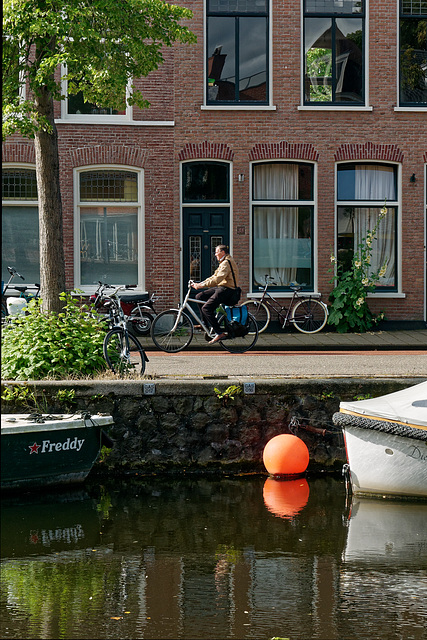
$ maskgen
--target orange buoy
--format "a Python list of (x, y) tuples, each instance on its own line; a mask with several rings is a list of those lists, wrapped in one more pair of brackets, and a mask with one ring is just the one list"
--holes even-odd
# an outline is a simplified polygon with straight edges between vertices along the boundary
[(307, 468), (309, 461), (309, 452), (305, 443), (299, 437), (289, 434), (281, 434), (272, 438), (266, 445), (263, 452), (263, 461), (266, 468), (269, 473), (274, 476), (288, 475), (295, 475), (304, 473)]
[(264, 502), (269, 511), (275, 515), (284, 518), (291, 518), (297, 514), (304, 508), (308, 501), (309, 495), (309, 486), (307, 480), (303, 478), (291, 480), (276, 480), (273, 478), (267, 478), (263, 490), (263, 494)]

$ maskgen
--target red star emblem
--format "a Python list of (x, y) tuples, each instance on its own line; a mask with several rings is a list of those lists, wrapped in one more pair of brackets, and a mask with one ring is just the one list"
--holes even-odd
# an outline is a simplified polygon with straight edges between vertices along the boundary
[(42, 447), (35, 442), (33, 445), (29, 445), (30, 451), (30, 455), (34, 453), (38, 454), (38, 448)]

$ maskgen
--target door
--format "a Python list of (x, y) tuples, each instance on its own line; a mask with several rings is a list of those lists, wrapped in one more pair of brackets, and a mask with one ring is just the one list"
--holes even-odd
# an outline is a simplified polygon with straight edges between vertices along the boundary
[(217, 264), (214, 254), (216, 246), (220, 244), (229, 244), (229, 207), (188, 207), (183, 209), (183, 270), (182, 274), (183, 291), (186, 292), (189, 279), (199, 282), (207, 278), (215, 271)]

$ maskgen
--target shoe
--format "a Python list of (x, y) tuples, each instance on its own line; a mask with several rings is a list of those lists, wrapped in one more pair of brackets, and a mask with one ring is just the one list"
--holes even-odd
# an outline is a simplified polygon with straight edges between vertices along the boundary
[(224, 333), (220, 333), (222, 334), (216, 334), (214, 337), (208, 344), (214, 344), (226, 338), (228, 334)]

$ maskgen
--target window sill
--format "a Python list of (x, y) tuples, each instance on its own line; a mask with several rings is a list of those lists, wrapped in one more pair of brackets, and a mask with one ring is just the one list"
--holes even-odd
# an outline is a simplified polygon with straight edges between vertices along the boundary
[(55, 124), (74, 124), (93, 125), (100, 126), (98, 125), (133, 126), (160, 126), (171, 127), (175, 126), (175, 121), (147, 121), (125, 120), (116, 120), (106, 117), (107, 118), (93, 116), (89, 116), (86, 118), (77, 118), (55, 119)]
[(236, 105), (201, 105), (201, 110), (211, 111), (272, 111), (276, 111), (276, 106), (262, 105)]
[(395, 108), (394, 106), (394, 111), (399, 112), (423, 112), (425, 113), (427, 109), (427, 106), (422, 107), (424, 106), (404, 107), (396, 106)]
[(332, 105), (301, 105), (296, 108), (301, 111), (349, 111), (356, 112), (360, 111), (365, 112), (373, 111), (373, 106), (356, 106), (350, 105), (346, 106)]
[(406, 298), (406, 294), (399, 292), (396, 291), (392, 292), (381, 291), (379, 292), (372, 292), (368, 293), (367, 297), (369, 298), (378, 299), (380, 298), (385, 299), (402, 299)]
[[(78, 298), (79, 297), (88, 297), (91, 295), (95, 294), (98, 287), (97, 285), (80, 285), (82, 286), (75, 285), (74, 289), (78, 291), (77, 293), (74, 291), (71, 292), (72, 297)], [(148, 294), (148, 291), (142, 287), (137, 287), (132, 289), (127, 292), (123, 290), (118, 292), (118, 296), (120, 297), (123, 295), (135, 295)], [(111, 293), (114, 289), (111, 289), (107, 292)], [(116, 287), (120, 285), (110, 285), (113, 287)]]

